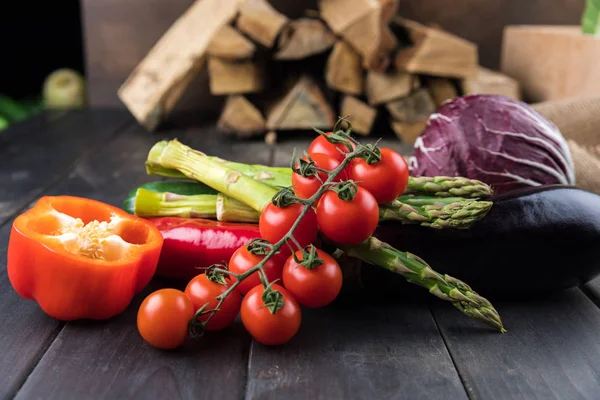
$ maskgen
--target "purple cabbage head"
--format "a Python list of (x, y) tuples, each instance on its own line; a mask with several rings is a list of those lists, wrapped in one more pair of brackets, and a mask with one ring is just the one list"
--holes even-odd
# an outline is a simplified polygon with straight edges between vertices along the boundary
[(430, 117), (426, 128), (414, 144), (413, 154), (410, 158), (409, 165), (412, 176), (461, 176), (482, 181), (492, 186), (496, 195), (520, 188), (553, 184), (575, 185), (575, 175), (573, 161), (566, 141), (557, 127), (525, 103), (499, 95), (469, 95), (446, 102)]

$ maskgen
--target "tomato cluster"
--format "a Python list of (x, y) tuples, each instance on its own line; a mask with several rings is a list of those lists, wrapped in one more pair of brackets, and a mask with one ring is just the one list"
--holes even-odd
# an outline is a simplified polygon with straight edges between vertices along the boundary
[[(302, 163), (312, 163), (312, 173), (303, 175), (303, 168), (295, 168), (292, 177), (292, 190), (297, 200), (283, 204), (270, 203), (262, 212), (259, 221), (259, 229), (263, 240), (271, 246), (281, 241), (298, 221), (291, 238), (273, 254), (249, 243), (239, 248), (228, 261), (226, 271), (203, 273), (192, 279), (184, 290), (162, 289), (150, 294), (143, 302), (138, 312), (138, 330), (145, 341), (158, 348), (170, 349), (181, 346), (190, 333), (190, 325), (199, 322), (204, 324), (203, 329), (216, 331), (226, 328), (239, 316), (245, 328), (256, 341), (268, 345), (282, 344), (291, 339), (298, 331), (302, 320), (301, 307), (314, 308), (326, 306), (335, 300), (342, 288), (342, 271), (336, 259), (318, 247), (319, 232), (324, 240), (343, 247), (363, 242), (373, 234), (379, 221), (379, 205), (393, 201), (404, 192), (408, 183), (409, 172), (404, 158), (391, 149), (383, 148), (363, 158), (355, 158), (331, 180), (335, 183), (308, 207), (302, 203), (316, 194), (332, 172), (345, 161), (347, 153), (356, 149), (356, 143), (349, 142), (351, 149), (343, 143), (333, 143), (320, 134), (310, 145)], [(259, 275), (259, 271), (247, 273), (262, 261), (264, 276)], [(220, 305), (217, 298), (230, 291)]]

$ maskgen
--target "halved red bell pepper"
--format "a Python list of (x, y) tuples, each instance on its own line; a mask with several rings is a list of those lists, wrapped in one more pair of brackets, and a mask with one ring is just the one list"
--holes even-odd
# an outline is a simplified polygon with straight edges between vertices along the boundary
[(185, 280), (189, 280), (201, 273), (212, 264), (226, 264), (237, 249), (246, 244), (252, 239), (261, 237), (258, 224), (221, 222), (199, 218), (166, 217), (148, 218), (148, 221), (157, 227), (163, 236), (164, 242), (158, 266), (156, 272), (156, 276)]
[(107, 319), (121, 313), (130, 303), (134, 295), (138, 293), (149, 283), (155, 272), (163, 242), (162, 236), (156, 227), (142, 218), (133, 216), (114, 206), (90, 199), (68, 196), (47, 196), (40, 199), (34, 206), (17, 217), (13, 224), (8, 244), (7, 263), (8, 276), (13, 287), (20, 296), (37, 301), (42, 310), (52, 317), (62, 320), (89, 319)]

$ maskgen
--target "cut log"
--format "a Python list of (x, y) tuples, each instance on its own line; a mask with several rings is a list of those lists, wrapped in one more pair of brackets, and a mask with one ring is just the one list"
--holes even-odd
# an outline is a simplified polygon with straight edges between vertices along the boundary
[(251, 93), (262, 91), (265, 85), (265, 81), (263, 71), (258, 64), (251, 61), (241, 61), (237, 62), (229, 61), (215, 57), (209, 57), (208, 65), (209, 77), (209, 85), (211, 94), (216, 95), (221, 95)]
[(447, 32), (420, 24), (416, 22), (397, 17), (395, 17), (393, 22), (408, 30), (413, 44), (397, 53), (394, 63), (397, 68), (408, 72), (433, 76), (462, 78), (474, 76), (477, 72), (478, 62), (478, 54), (476, 45)]
[(432, 78), (427, 80), (427, 84), (430, 93), (436, 105), (439, 106), (447, 100), (451, 100), (455, 98), (459, 95), (456, 87), (452, 81), (448, 79), (444, 78)]
[(291, 22), (284, 27), (279, 37), (278, 46), (278, 50), (273, 57), (279, 60), (297, 60), (321, 53), (331, 48), (336, 41), (336, 37), (330, 29), (320, 20), (307, 18), (301, 18)]
[(255, 52), (256, 48), (255, 44), (230, 25), (225, 25), (219, 30), (213, 38), (208, 47), (207, 52), (208, 55), (219, 57), (224, 59), (235, 60), (248, 59), (252, 57)]
[(413, 123), (426, 121), (429, 117), (436, 109), (436, 105), (432, 97), (426, 88), (421, 88), (410, 94), (409, 96), (395, 100), (386, 104), (386, 108), (394, 119), (399, 122), (409, 123)]
[(233, 132), (239, 137), (249, 137), (265, 131), (265, 120), (261, 112), (247, 99), (243, 96), (239, 95), (233, 95), (228, 97), (220, 117), (217, 122), (217, 126), (225, 132)]
[(409, 144), (413, 144), (427, 126), (427, 121), (423, 121), (410, 123), (393, 121), (394, 120), (390, 121), (392, 129), (398, 138), (404, 143)]
[[(386, 46), (382, 44), (384, 37), (383, 31), (386, 24), (383, 20), (389, 12), (389, 8), (384, 12), (381, 4), (385, 2), (384, 7), (388, 7), (387, 1), (359, 0), (320, 0), (319, 5), (321, 16), (333, 32), (341, 36), (359, 52), (363, 58), (363, 66), (368, 69), (384, 70), (387, 66)], [(389, 34), (387, 40), (389, 44)]]
[(307, 75), (303, 75), (297, 79), (288, 91), (279, 99), (267, 108), (267, 129), (274, 130), (310, 129), (313, 127), (321, 129), (327, 129), (332, 127), (335, 123), (335, 115), (334, 111), (327, 101), (318, 85), (312, 78)]
[(368, 71), (366, 79), (366, 86), (365, 90), (366, 96), (370, 105), (376, 105), (388, 102), (398, 98), (406, 96), (410, 93), (414, 83), (414, 79), (413, 75), (402, 71), (382, 72)]
[(355, 132), (365, 136), (370, 133), (377, 114), (377, 108), (372, 107), (353, 96), (347, 95), (343, 99), (340, 107), (342, 116), (347, 117), (352, 125), (352, 132)]
[(480, 67), (477, 72), (476, 76), (462, 80), (461, 84), (462, 90), (464, 95), (473, 94), (492, 94), (503, 95), (518, 100), (522, 100), (521, 87), (518, 81), (504, 74), (481, 67)]
[(251, 38), (266, 47), (271, 48), (275, 43), (277, 37), (283, 28), (289, 21), (287, 17), (276, 10), (265, 0), (245, 0), (240, 6), (240, 13), (237, 19), (236, 25), (238, 29), (246, 34)]
[(377, 0), (381, 8), (381, 17), (383, 24), (388, 24), (397, 13), (398, 12), (399, 0)]
[(363, 90), (363, 71), (361, 63), (361, 57), (350, 45), (340, 39), (334, 46), (327, 60), (325, 77), (328, 87), (346, 94), (360, 95)]
[(225, 25), (232, 21), (238, 10), (239, 0), (204, 0), (194, 2), (180, 18), (173, 24), (136, 67), (132, 73), (118, 90), (118, 95), (120, 99), (140, 124), (148, 130), (153, 131), (179, 100), (189, 85), (204, 67), (206, 51), (214, 35)]

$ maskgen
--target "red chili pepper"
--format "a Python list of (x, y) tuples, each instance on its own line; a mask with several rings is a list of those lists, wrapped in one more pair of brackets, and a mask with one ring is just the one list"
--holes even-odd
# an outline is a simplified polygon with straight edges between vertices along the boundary
[(257, 224), (220, 222), (212, 220), (197, 218), (167, 217), (147, 218), (147, 220), (158, 228), (163, 237), (163, 245), (155, 276), (177, 279), (188, 280), (201, 273), (208, 267), (214, 264), (226, 264), (237, 249), (246, 244), (252, 239), (261, 237)]

